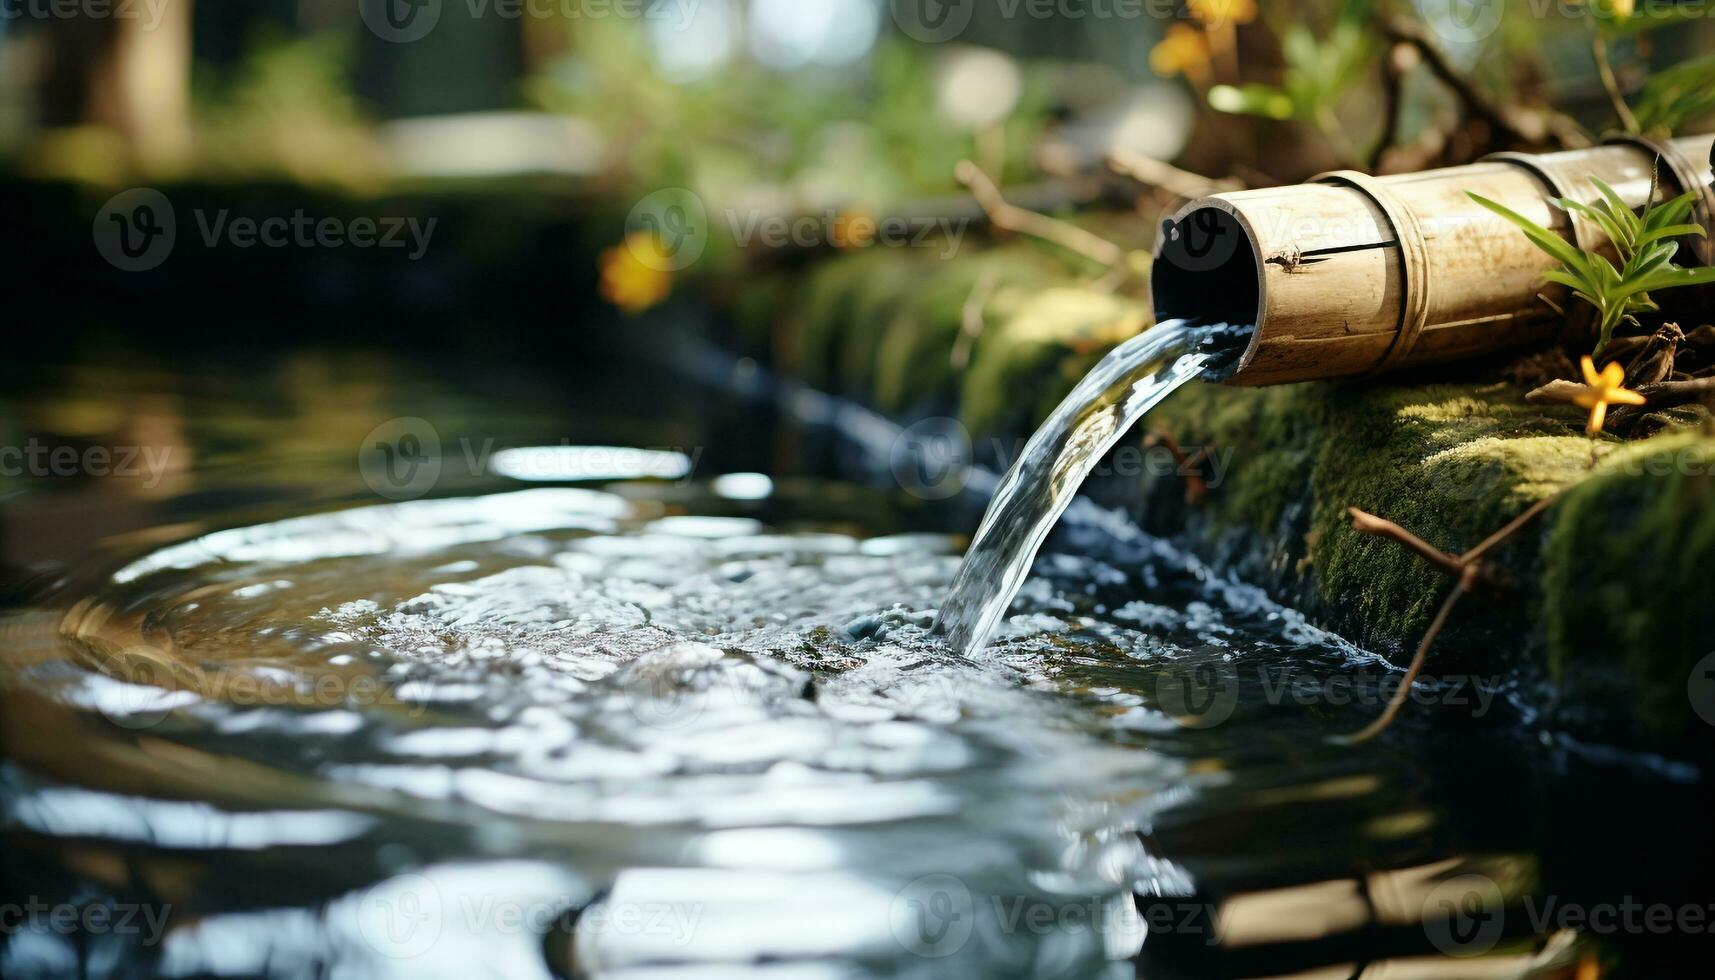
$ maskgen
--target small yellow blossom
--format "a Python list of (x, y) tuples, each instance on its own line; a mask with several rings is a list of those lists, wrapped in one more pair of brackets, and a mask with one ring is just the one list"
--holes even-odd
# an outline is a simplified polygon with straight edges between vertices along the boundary
[(1635, 0), (1601, 0), (1600, 5), (1604, 12), (1618, 21), (1625, 21), (1631, 18), (1635, 10)]
[(1155, 73), (1164, 77), (1182, 73), (1196, 84), (1207, 82), (1212, 54), (1210, 43), (1203, 31), (1184, 23), (1176, 23), (1169, 26), (1163, 38), (1151, 50), (1149, 58), (1150, 67)]
[(1623, 387), (1624, 370), (1618, 362), (1610, 362), (1600, 373), (1596, 369), (1592, 358), (1587, 355), (1582, 358), (1581, 366), (1585, 382), (1584, 388), (1572, 397), (1572, 402), (1590, 411), (1586, 432), (1592, 439), (1601, 432), (1605, 422), (1607, 406), (1613, 404), (1644, 405), (1646, 401), (1645, 396)]
[(1214, 27), (1230, 24), (1239, 25), (1250, 23), (1256, 19), (1258, 12), (1255, 0), (1188, 0), (1188, 7), (1191, 14), (1202, 23)]
[(657, 234), (647, 231), (636, 231), (628, 234), (621, 243), (605, 250), (600, 257), (600, 292), (604, 299), (628, 313), (639, 313), (660, 303), (671, 291), (672, 275), (669, 269), (670, 259)]
[(850, 249), (868, 246), (874, 242), (878, 229), (878, 224), (875, 218), (864, 209), (854, 209), (839, 214), (834, 221), (830, 233), (830, 241), (836, 247), (842, 249)]

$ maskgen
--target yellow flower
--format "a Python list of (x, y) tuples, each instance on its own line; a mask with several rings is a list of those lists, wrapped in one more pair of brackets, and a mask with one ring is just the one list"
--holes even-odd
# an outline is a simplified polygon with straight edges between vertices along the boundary
[(1188, 0), (1188, 7), (1192, 15), (1203, 23), (1212, 27), (1230, 24), (1236, 25), (1249, 23), (1256, 19), (1258, 12), (1255, 0)]
[(1618, 362), (1609, 362), (1601, 372), (1597, 372), (1592, 357), (1585, 355), (1581, 363), (1585, 384), (1583, 390), (1573, 395), (1572, 400), (1575, 404), (1588, 409), (1590, 413), (1586, 431), (1588, 436), (1593, 438), (1600, 433), (1605, 422), (1607, 406), (1613, 404), (1644, 405), (1646, 400), (1642, 394), (1623, 388), (1624, 370)]
[(600, 257), (600, 292), (604, 299), (628, 313), (639, 313), (661, 302), (671, 291), (672, 275), (669, 269), (670, 259), (656, 234), (646, 231), (636, 231), (628, 234), (621, 243), (605, 250)]
[(1635, 0), (1602, 0), (1600, 5), (1608, 15), (1612, 16), (1617, 21), (1625, 21), (1631, 18), (1635, 10)]
[(1207, 80), (1212, 53), (1208, 39), (1202, 31), (1184, 23), (1172, 23), (1163, 38), (1151, 50), (1149, 58), (1150, 67), (1155, 73), (1164, 77), (1182, 73), (1195, 83), (1201, 84)]
[(877, 234), (878, 224), (875, 218), (865, 210), (859, 208), (840, 213), (835, 219), (829, 236), (832, 244), (841, 249), (861, 248), (872, 244)]

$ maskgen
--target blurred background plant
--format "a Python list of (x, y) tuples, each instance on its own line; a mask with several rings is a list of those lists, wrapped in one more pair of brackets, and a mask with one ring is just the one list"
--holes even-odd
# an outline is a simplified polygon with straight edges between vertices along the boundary
[[(775, 192), (808, 207), (860, 205), (878, 214), (925, 195), (954, 192), (953, 165), (970, 157), (1004, 186), (1072, 168), (1093, 174), (1112, 150), (1183, 162), (1194, 172), (1291, 182), (1330, 164), (1372, 161), (1382, 170), (1465, 160), (1498, 147), (1571, 144), (1629, 124), (1661, 133), (1696, 124), (1715, 108), (1712, 59), (1690, 58), (1710, 36), (1703, 5), (1605, 1), (1551, 5), (1373, 0), (1189, 0), (1176, 4), (951, 5), (970, 19), (931, 36), (908, 0), (643, 0), (630, 4), (577, 0), (525, 3), (436, 2), (433, 29), (413, 40), (367, 29), (360, 5), (323, 0), (257, 0), (220, 4), (165, 0), (116, 17), (106, 5), (17, 5), (0, 24), (0, 71), (8, 81), (0, 122), (5, 157), (30, 174), (109, 182), (190, 174), (257, 175), (371, 188), (382, 178), (432, 173), (435, 144), (420, 126), (401, 137), (390, 124), (442, 120), (444, 143), (455, 144), (472, 114), (508, 116), (513, 128), (480, 129), (495, 172), (557, 170), (617, 187), (684, 184), (723, 201)], [(536, 133), (588, 144), (558, 155), (577, 165), (547, 166)], [(575, 117), (580, 126), (530, 129), (535, 113)]]
[[(1715, 70), (1707, 5), (1613, 0), (1538, 5), (1446, 0), (1180, 0), (1176, 2), (929, 4), (908, 0), (437, 0), (411, 6), (400, 0), (159, 0), (153, 3), (12, 4), (0, 30), (0, 169), (26, 181), (77, 186), (93, 197), (135, 185), (210, 181), (230, 188), (292, 185), (361, 199), (389, 194), (508, 190), (563, 204), (508, 213), (508, 221), (573, 223), (588, 244), (577, 279), (598, 294), (597, 254), (658, 217), (643, 203), (663, 188), (703, 209), (698, 251), (670, 269), (672, 286), (704, 280), (717, 296), (761, 309), (767, 301), (734, 294), (732, 271), (790, 269), (802, 254), (870, 249), (891, 218), (938, 247), (912, 250), (918, 260), (955, 255), (972, 242), (997, 243), (1015, 231), (977, 207), (955, 175), (967, 160), (1015, 202), (1111, 242), (1096, 251), (1127, 257), (1148, 249), (1158, 215), (1187, 197), (1225, 187), (1290, 182), (1336, 167), (1395, 172), (1467, 162), (1493, 151), (1583, 146), (1618, 128), (1685, 133), (1715, 116)], [(1069, 281), (1099, 281), (1140, 297), (1144, 271), (1033, 239), (1027, 248)], [(812, 223), (783, 248), (754, 240), (770, 218)], [(657, 280), (625, 306), (666, 294)], [(525, 240), (512, 228), (489, 236)]]

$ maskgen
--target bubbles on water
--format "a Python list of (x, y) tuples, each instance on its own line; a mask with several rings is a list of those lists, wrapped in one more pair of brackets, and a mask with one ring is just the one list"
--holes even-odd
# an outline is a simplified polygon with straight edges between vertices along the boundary
[[(1170, 551), (1135, 550), (1125, 561), (1048, 553), (984, 656), (965, 660), (930, 630), (958, 563), (956, 538), (918, 533), (865, 537), (843, 522), (770, 522), (741, 503), (762, 488), (755, 482), (668, 512), (598, 491), (539, 490), (467, 500), (414, 501), (218, 532), (134, 560), (76, 618), (80, 638), (107, 650), (133, 631), (176, 666), (171, 680), (139, 678), (134, 690), (93, 668), (60, 683), (60, 699), (77, 710), (149, 719), (148, 736), (202, 761), (178, 772), (181, 790), (222, 801), (241, 788), (318, 815), (362, 800), (361, 822), (247, 822), (245, 842), (344, 841), (369, 833), (401, 849), (380, 868), (324, 862), (297, 872), (329, 891), (325, 919), (215, 915), (170, 941), (169, 960), (205, 969), (212, 943), (232, 943), (235, 964), (268, 962), (267, 928), (308, 929), (292, 961), (362, 963), (366, 973), (468, 972), (494, 956), (540, 955), (540, 933), (498, 935), (470, 925), (472, 915), (516, 903), (570, 923), (550, 933), (614, 962), (703, 964), (764, 955), (953, 964), (961, 974), (997, 975), (1016, 963), (1046, 975), (1080, 976), (1136, 949), (1123, 916), (1136, 875), (1157, 875), (1135, 852), (1134, 829), (1185, 787), (1185, 764), (1136, 740), (1184, 734), (1173, 720), (1202, 709), (1202, 688), (1176, 700), (1156, 680), (1201, 661), (1205, 636), (1236, 650), (1319, 640), (1313, 630), (1243, 588), (1188, 570)], [(637, 910), (677, 902), (683, 933), (650, 933)], [(1006, 923), (1040, 905), (1056, 924), (1076, 915), (1083, 926), (1036, 933)], [(914, 881), (959, 881), (973, 905), (948, 904)], [(38, 820), (43, 832), (103, 832), (61, 823), (49, 809)], [(544, 894), (537, 876), (549, 869), (576, 882)], [(135, 814), (136, 802), (114, 795), (107, 810)], [(606, 899), (586, 908), (598, 885), (617, 883)]]

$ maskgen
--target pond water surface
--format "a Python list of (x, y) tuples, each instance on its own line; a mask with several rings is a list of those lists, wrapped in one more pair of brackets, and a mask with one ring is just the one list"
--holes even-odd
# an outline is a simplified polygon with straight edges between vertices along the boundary
[[(1519, 907), (1534, 894), (1587, 903), (1680, 880), (1673, 857), (1626, 844), (1628, 820), (1702, 790), (1675, 762), (1609, 755), (1542, 734), (1506, 675), (1431, 680), (1403, 721), (1377, 742), (1351, 748), (1329, 740), (1372, 719), (1398, 679), (1394, 668), (1088, 502), (1073, 506), (989, 646), (964, 659), (931, 630), (982, 501), (908, 493), (851, 440), (685, 381), (536, 378), (332, 354), (154, 372), (129, 363), (71, 367), (13, 398), (9, 438), (88, 446), (152, 445), (166, 464), (130, 478), (26, 477), (6, 484), (4, 549), (9, 585), (0, 689), (0, 884), (36, 909), (0, 931), (0, 975), (830, 977), (1349, 975), (1386, 964), (1400, 975), (1569, 975), (1589, 946)], [(1473, 917), (1454, 915), (1473, 889), (1490, 899)]]

